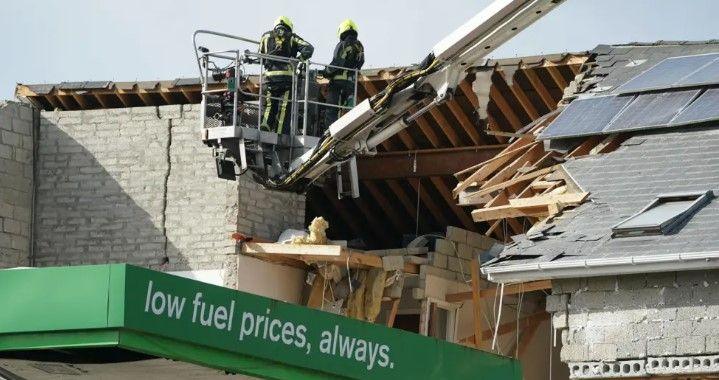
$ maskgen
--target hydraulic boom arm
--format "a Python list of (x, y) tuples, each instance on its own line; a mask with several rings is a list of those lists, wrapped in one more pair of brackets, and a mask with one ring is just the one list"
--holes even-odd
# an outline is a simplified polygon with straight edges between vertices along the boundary
[[(359, 104), (331, 125), (314, 148), (291, 162), (288, 175), (281, 179), (255, 178), (269, 188), (287, 191), (300, 191), (332, 167), (342, 163), (354, 155), (374, 153), (376, 146), (407, 127), (409, 123), (433, 107), (449, 99), (463, 77), (464, 72), (495, 49), (559, 5), (565, 0), (496, 0), (486, 8), (434, 46), (431, 52), (422, 62), (419, 67), (398, 77), (379, 93)], [(408, 110), (416, 105), (423, 105), (416, 113), (409, 114)]]

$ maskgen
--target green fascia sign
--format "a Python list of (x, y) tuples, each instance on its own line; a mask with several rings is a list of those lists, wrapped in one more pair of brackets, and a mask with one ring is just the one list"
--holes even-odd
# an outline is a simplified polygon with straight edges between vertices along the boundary
[(352, 319), (275, 300), (125, 264), (108, 265), (0, 270), (0, 351), (16, 350), (103, 347), (117, 347), (165, 358), (189, 362), (230, 372), (275, 379), (369, 378), (418, 379), (522, 379), (519, 361), (412, 333)]

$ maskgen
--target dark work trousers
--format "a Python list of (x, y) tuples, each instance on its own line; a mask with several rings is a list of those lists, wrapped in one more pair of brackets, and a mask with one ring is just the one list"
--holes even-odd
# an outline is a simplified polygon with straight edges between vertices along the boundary
[[(291, 79), (289, 76), (286, 80), (277, 80), (281, 78), (272, 78), (264, 83), (263, 92), (265, 96), (261, 98), (261, 112), (263, 113), (261, 129), (275, 132), (279, 134), (290, 135), (290, 123), (292, 110), (291, 99), (291, 92), (292, 84)], [(276, 99), (265, 98), (270, 96)]]
[[(328, 94), (327, 103), (330, 104), (345, 106), (348, 100), (354, 96), (354, 82), (347, 80), (333, 80), (330, 80), (328, 88)], [(329, 127), (333, 122), (337, 120), (340, 109), (333, 107), (326, 107), (325, 118), (325, 129)]]

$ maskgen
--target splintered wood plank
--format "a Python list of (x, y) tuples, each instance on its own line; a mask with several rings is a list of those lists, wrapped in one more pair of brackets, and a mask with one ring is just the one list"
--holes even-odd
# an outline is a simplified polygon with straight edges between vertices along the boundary
[(513, 161), (505, 166), (493, 176), (487, 179), (487, 180), (480, 188), (480, 190), (486, 189), (496, 185), (512, 177), (516, 173), (518, 169), (526, 164), (535, 162), (544, 154), (544, 150), (543, 146), (539, 144), (535, 144), (528, 150)]
[[(504, 235), (504, 231), (498, 230), (498, 229), (503, 221), (507, 224), (510, 231), (507, 232), (514, 233), (518, 233), (523, 232), (523, 226), (517, 220), (513, 218), (507, 219), (499, 219), (492, 223), (486, 234), (488, 236), (493, 233), (501, 236), (500, 240), (504, 241), (506, 237)], [(506, 191), (503, 190), (498, 192), (496, 196), (489, 202), (484, 207), (491, 207), (503, 205), (509, 205), (509, 200)]]
[(542, 190), (543, 190), (556, 187), (560, 181), (549, 181), (544, 180), (540, 181), (536, 181), (534, 182), (530, 185), (533, 189)]
[[(330, 263), (342, 266), (348, 265), (352, 268), (361, 268), (365, 269), (374, 268), (383, 268), (382, 258), (376, 255), (350, 249), (335, 245), (297, 245), (273, 243), (260, 243), (248, 242), (243, 244), (241, 251), (244, 254), (260, 258), (267, 258), (271, 260), (275, 257), (289, 258), (303, 261), (307, 263), (318, 262), (323, 262)], [(419, 265), (408, 262), (404, 264), (404, 272), (415, 274), (419, 273)]]
[(528, 181), (540, 176), (545, 175), (555, 170), (556, 166), (552, 166), (547, 168), (541, 169), (531, 173), (526, 174), (484, 189), (477, 191), (475, 195), (479, 196), (491, 193), (498, 190), (504, 189), (512, 185), (523, 182)]
[(265, 253), (272, 254), (295, 255), (331, 256), (341, 256), (343, 246), (335, 245), (307, 245), (291, 244), (269, 243), (265, 243), (245, 242), (242, 247), (242, 253)]
[(458, 184), (453, 191), (454, 197), (457, 197), (459, 193), (476, 182), (485, 180), (488, 177), (494, 172), (508, 162), (524, 152), (526, 150), (539, 145), (539, 143), (530, 143), (532, 139), (521, 139), (518, 141), (523, 141), (526, 143), (513, 149), (506, 151), (483, 163), (483, 165), (477, 169), (477, 171)]
[(544, 206), (559, 203), (567, 205), (580, 204), (588, 197), (589, 193), (587, 192), (582, 192), (580, 193), (548, 194), (528, 198), (514, 199), (509, 199), (510, 206), (518, 208), (522, 208)]
[(480, 196), (478, 197), (473, 195), (469, 195), (463, 191), (458, 195), (457, 202), (458, 206), (467, 206), (480, 205), (488, 203), (492, 198), (488, 196)]
[(502, 151), (490, 159), (464, 169), (454, 174), (455, 177), (459, 179), (459, 177), (472, 173), (489, 164), (497, 160), (505, 159), (509, 155), (515, 155), (521, 151), (525, 149), (530, 145), (536, 142), (531, 138), (522, 138), (505, 147)]
[(532, 207), (519, 208), (509, 205), (501, 206), (472, 210), (472, 219), (476, 222), (490, 221), (500, 219), (522, 217), (532, 216), (533, 217), (545, 216), (549, 214), (549, 206), (545, 205)]

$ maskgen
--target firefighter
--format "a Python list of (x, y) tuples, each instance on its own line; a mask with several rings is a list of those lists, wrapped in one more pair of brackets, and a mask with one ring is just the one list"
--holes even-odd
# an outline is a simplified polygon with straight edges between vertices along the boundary
[[(279, 134), (290, 134), (290, 129), (292, 76), (294, 68), (290, 63), (265, 59), (264, 64), (263, 90), (264, 94), (261, 100), (261, 109), (263, 113), (261, 129), (275, 132)], [(314, 49), (312, 45), (293, 33), (293, 24), (287, 16), (281, 16), (276, 19), (273, 29), (263, 34), (260, 41), (259, 52), (264, 54), (303, 60), (307, 60), (312, 56)], [(269, 96), (276, 98), (270, 100)]]
[[(364, 63), (364, 48), (361, 42), (357, 39), (358, 33), (358, 27), (354, 21), (347, 19), (340, 23), (337, 33), (340, 41), (335, 48), (331, 65), (353, 69), (360, 69)], [(328, 67), (323, 74), (329, 81), (327, 102), (330, 104), (343, 105), (352, 105), (355, 88), (355, 72), (351, 71)], [(325, 118), (325, 128), (329, 127), (338, 117), (340, 108), (330, 107), (326, 107)]]

